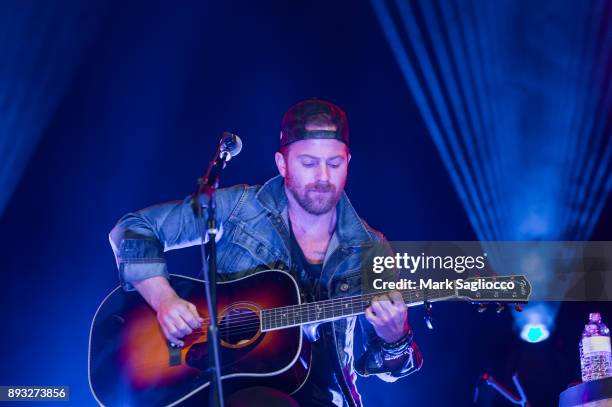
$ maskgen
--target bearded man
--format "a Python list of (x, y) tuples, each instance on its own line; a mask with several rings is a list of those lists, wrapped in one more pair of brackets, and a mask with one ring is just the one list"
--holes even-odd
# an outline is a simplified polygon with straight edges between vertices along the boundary
[[(274, 159), (280, 174), (260, 186), (241, 185), (220, 189), (216, 192), (217, 218), (224, 231), (218, 243), (218, 275), (223, 280), (239, 278), (267, 267), (284, 269), (296, 279), (304, 301), (317, 301), (358, 294), (362, 286), (360, 264), (363, 246), (369, 243), (386, 244), (383, 235), (370, 227), (359, 217), (344, 192), (350, 159), (348, 122), (345, 112), (335, 104), (317, 99), (310, 99), (293, 105), (282, 117), (280, 145)], [(308, 340), (312, 342), (312, 365), (307, 381), (290, 396), (267, 388), (248, 388), (228, 397), (228, 404), (237, 406), (258, 405), (345, 406), (361, 405), (361, 398), (355, 386), (356, 375), (375, 375), (390, 383), (419, 369), (423, 361), (408, 321), (407, 308), (400, 293), (395, 291), (374, 297), (364, 314), (322, 323), (315, 331), (309, 330)], [(120, 280), (125, 290), (137, 290), (155, 311), (162, 331), (170, 343), (183, 347), (182, 338), (200, 327), (204, 321), (193, 304), (179, 297), (171, 286), (164, 255), (164, 251), (200, 244), (201, 240), (192, 196), (180, 201), (165, 203), (125, 215), (111, 232), (110, 238), (119, 269)], [(362, 329), (363, 352), (355, 359), (353, 354), (354, 332), (357, 323)]]

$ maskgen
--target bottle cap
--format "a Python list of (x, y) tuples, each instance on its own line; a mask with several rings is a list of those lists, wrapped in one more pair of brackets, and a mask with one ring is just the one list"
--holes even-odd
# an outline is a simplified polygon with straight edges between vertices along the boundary
[(599, 313), (590, 313), (589, 316), (589, 321), (594, 322), (601, 322), (601, 314)]

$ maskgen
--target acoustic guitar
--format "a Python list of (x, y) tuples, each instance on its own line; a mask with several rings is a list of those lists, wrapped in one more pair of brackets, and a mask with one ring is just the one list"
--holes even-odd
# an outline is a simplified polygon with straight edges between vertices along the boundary
[[(179, 296), (194, 304), (204, 320), (203, 326), (183, 338), (184, 345), (181, 349), (171, 346), (161, 331), (154, 311), (136, 291), (126, 292), (120, 287), (115, 288), (102, 302), (93, 319), (90, 332), (88, 370), (90, 388), (97, 402), (105, 406), (174, 406), (192, 398), (202, 399), (204, 406), (209, 385), (207, 331), (206, 322), (209, 316), (204, 295), (204, 281), (177, 275), (171, 275), (171, 284)], [(266, 270), (236, 280), (217, 283), (217, 309), (222, 367), (221, 375), (225, 392), (234, 391), (246, 386), (269, 386), (290, 394), (298, 390), (307, 379), (311, 362), (309, 341), (303, 337), (302, 327), (362, 314), (377, 293), (351, 296), (310, 303), (301, 303), (298, 285), (290, 274), (277, 270)], [(480, 303), (522, 303), (527, 301), (531, 292), (531, 285), (522, 275), (477, 278), (486, 282), (513, 282), (514, 289), (481, 289), (474, 291), (469, 289), (411, 290), (401, 291), (407, 306), (452, 299), (462, 299)]]

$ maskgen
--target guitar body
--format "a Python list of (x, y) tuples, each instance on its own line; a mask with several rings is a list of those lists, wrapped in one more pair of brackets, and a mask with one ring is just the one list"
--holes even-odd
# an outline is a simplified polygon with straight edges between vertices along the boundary
[[(207, 325), (183, 338), (184, 348), (171, 348), (161, 330), (154, 311), (137, 292), (126, 292), (119, 287), (108, 295), (98, 309), (91, 326), (89, 349), (89, 379), (92, 392), (100, 405), (115, 406), (170, 406), (201, 401), (206, 405), (210, 376), (207, 371), (208, 361)], [(237, 280), (218, 283), (217, 288), (218, 318), (222, 367), (221, 374), (225, 395), (241, 388), (255, 386), (273, 387), (288, 394), (296, 391), (306, 380), (311, 361), (309, 341), (303, 339), (301, 326), (262, 332), (259, 312), (264, 309), (296, 305), (300, 303), (299, 289), (293, 278), (287, 272), (267, 270)], [(170, 282), (179, 296), (196, 305), (201, 316), (208, 322), (209, 315), (204, 294), (204, 281), (173, 275)]]

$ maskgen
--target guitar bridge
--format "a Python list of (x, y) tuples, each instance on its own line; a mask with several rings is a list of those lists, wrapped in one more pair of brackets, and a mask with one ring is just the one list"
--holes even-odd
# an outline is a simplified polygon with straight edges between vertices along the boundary
[(168, 343), (169, 361), (169, 365), (172, 366), (176, 366), (181, 364), (181, 348), (177, 346), (174, 346), (170, 343)]

